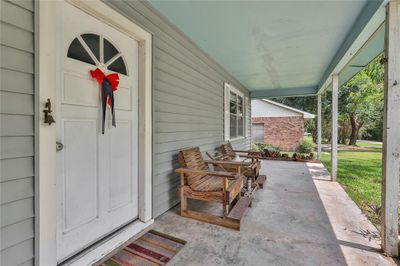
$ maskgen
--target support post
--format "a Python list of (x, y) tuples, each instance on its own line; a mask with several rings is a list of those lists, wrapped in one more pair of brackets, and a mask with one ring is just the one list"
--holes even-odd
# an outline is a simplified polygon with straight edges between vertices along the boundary
[(400, 122), (399, 118), (400, 110), (400, 18), (400, 0), (391, 0), (386, 7), (385, 51), (385, 72), (384, 95), (384, 121), (383, 144), (382, 170), (382, 249), (387, 255), (395, 257), (399, 255), (398, 222), (398, 200), (400, 167)]
[(317, 97), (317, 146), (318, 160), (321, 160), (322, 152), (322, 117), (321, 112), (322, 114), (321, 107), (321, 94), (318, 94)]
[(331, 181), (336, 181), (337, 173), (337, 155), (338, 133), (338, 96), (339, 82), (339, 78), (338, 74), (334, 74), (333, 76), (332, 74), (332, 123), (331, 144)]

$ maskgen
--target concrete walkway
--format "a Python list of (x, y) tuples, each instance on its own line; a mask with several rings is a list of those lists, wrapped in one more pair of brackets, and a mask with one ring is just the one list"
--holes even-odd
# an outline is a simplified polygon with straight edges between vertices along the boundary
[(169, 211), (156, 220), (155, 229), (188, 241), (186, 245), (170, 263), (170, 265), (396, 265), (393, 260), (382, 255), (379, 250), (379, 236), (377, 231), (361, 212), (359, 208), (349, 198), (339, 184), (327, 181), (329, 175), (321, 164), (308, 164), (296, 162), (263, 161), (262, 172), (268, 173), (267, 187), (259, 191), (252, 208), (247, 211), (242, 223), (242, 228), (240, 232), (209, 224), (181, 217), (177, 214), (178, 208)]

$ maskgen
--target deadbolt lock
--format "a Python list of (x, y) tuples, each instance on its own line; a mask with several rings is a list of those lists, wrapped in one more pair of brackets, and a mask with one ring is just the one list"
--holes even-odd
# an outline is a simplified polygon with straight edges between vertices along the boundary
[(63, 149), (64, 145), (60, 142), (56, 142), (56, 151), (61, 151)]

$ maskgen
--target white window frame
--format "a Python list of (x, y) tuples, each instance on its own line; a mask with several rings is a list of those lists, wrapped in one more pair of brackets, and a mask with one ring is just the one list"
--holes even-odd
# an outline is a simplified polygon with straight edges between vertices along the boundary
[[(247, 138), (248, 129), (247, 122), (247, 105), (248, 99), (243, 92), (227, 82), (224, 82), (224, 139), (225, 141), (232, 140), (238, 140)], [(243, 135), (241, 136), (237, 136), (232, 138), (230, 135), (230, 114), (231, 116), (230, 109), (230, 94), (231, 92), (242, 98), (242, 102), (243, 114), (242, 116), (243, 120)]]

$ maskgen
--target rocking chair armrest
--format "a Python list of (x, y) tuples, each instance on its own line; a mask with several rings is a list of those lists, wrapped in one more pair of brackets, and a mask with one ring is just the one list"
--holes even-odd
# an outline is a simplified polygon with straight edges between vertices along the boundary
[(250, 166), (251, 164), (251, 162), (237, 161), (222, 161), (208, 160), (204, 160), (205, 163), (210, 164), (219, 165), (217, 164), (223, 165), (240, 166)]
[(185, 168), (179, 168), (174, 171), (181, 174), (183, 173), (190, 174), (201, 174), (218, 177), (231, 179), (235, 179), (239, 177), (239, 175), (232, 173), (220, 171), (211, 171), (197, 170)]

